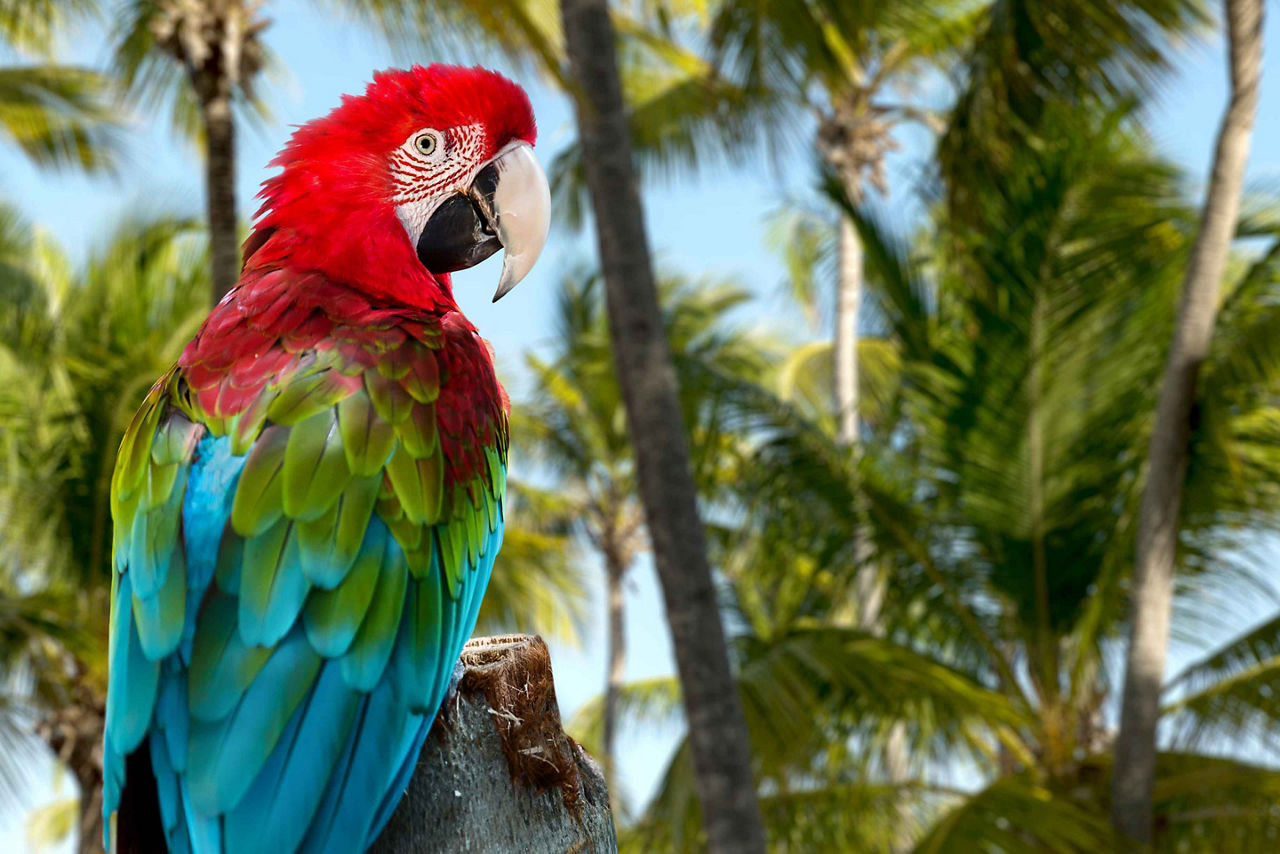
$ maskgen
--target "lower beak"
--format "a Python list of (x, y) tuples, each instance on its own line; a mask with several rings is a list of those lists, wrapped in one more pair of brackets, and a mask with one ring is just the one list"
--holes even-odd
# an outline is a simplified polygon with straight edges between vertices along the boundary
[(428, 271), (446, 273), (474, 266), (501, 248), (505, 250), (504, 264), (494, 302), (498, 300), (523, 279), (539, 256), (546, 241), (550, 222), (550, 193), (546, 176), (528, 144), (521, 142), (510, 146), (482, 168), (468, 189), (448, 199), (431, 215), (417, 241), (417, 255)]

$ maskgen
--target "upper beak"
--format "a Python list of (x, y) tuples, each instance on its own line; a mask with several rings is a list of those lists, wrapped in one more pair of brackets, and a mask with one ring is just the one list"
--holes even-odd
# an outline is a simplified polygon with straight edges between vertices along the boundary
[(545, 245), (550, 226), (550, 194), (547, 178), (528, 144), (519, 142), (510, 145), (482, 169), (466, 191), (447, 200), (431, 215), (418, 239), (417, 252), (420, 260), (431, 272), (450, 272), (477, 264), (502, 247), (506, 252), (498, 288), (493, 298), (495, 302), (516, 286), (531, 269)]

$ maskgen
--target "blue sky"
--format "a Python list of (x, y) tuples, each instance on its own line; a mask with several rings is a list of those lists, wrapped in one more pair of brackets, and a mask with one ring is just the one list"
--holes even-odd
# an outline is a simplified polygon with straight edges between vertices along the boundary
[[(762, 298), (755, 322), (795, 324), (795, 334), (805, 334), (795, 314), (777, 311), (784, 267), (767, 245), (768, 216), (789, 198), (803, 197), (812, 187), (812, 169), (807, 155), (796, 152), (794, 159), (733, 169), (721, 167), (645, 189), (649, 233), (661, 268), (738, 280)], [(53, 233), (75, 259), (82, 258), (124, 212), (143, 211), (201, 214), (201, 168), (195, 148), (174, 138), (163, 121), (139, 115), (129, 130), (125, 165), (117, 179), (105, 180), (35, 171), (7, 148), (0, 149), (0, 196), (16, 201), (29, 219)], [(318, 14), (313, 4), (289, 0), (268, 4), (272, 25), (265, 38), (288, 73), (263, 89), (275, 118), (241, 134), (239, 191), (244, 217), (257, 209), (251, 198), (268, 171), (264, 167), (295, 125), (328, 111), (342, 94), (361, 90), (374, 70), (406, 62), (348, 23)], [(594, 254), (589, 237), (556, 230), (539, 265), (521, 286), (495, 306), (488, 302), (501, 266), (497, 258), (457, 275), (455, 289), (465, 311), (494, 345), (502, 372), (518, 403), (521, 354), (548, 341), (548, 317), (557, 280), (570, 265)], [(1221, 42), (1212, 40), (1186, 48), (1152, 111), (1151, 130), (1159, 149), (1197, 177), (1205, 175), (1227, 87)], [(628, 607), (629, 678), (658, 675), (672, 672), (669, 638), (651, 565), (642, 559), (631, 576)], [(578, 648), (553, 644), (553, 659), (560, 702), (566, 717), (598, 691), (604, 675), (602, 632), (593, 621)], [(1280, 69), (1266, 76), (1249, 171), (1251, 183), (1280, 178)], [(624, 733), (621, 741), (624, 788), (636, 805), (662, 772), (673, 735)], [(910, 190), (928, 153), (928, 138), (911, 133), (889, 165), (893, 195), (885, 202), (892, 221), (905, 228), (917, 212)], [(539, 152), (545, 164), (572, 136), (572, 115), (563, 97), (534, 80), (519, 78), (531, 92), (540, 127)], [(88, 28), (69, 37), (62, 53), (72, 61), (101, 61), (102, 31)], [(0, 851), (25, 850), (21, 814), (0, 813)], [(1267, 30), (1268, 60), (1280, 56), (1280, 24), (1272, 15)], [(41, 784), (31, 793), (32, 805), (50, 798), (50, 787)], [(1175, 648), (1173, 667), (1195, 650)], [(424, 54), (408, 58), (420, 62), (455, 59)], [(38, 781), (51, 777), (51, 770), (36, 769)]]

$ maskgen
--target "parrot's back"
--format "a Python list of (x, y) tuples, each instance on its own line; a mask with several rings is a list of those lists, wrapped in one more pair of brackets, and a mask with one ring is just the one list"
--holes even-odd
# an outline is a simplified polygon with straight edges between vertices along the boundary
[(114, 570), (104, 768), (104, 815), (117, 813), (117, 850), (155, 851), (157, 837), (173, 852), (263, 854), (350, 852), (366, 849), (397, 804), (463, 644), (472, 630), (501, 539), (507, 447), (505, 400), (485, 344), (461, 315), (385, 303), (316, 275), (269, 268), (252, 273), (216, 308), (173, 370), (157, 382), (123, 439), (113, 480)]

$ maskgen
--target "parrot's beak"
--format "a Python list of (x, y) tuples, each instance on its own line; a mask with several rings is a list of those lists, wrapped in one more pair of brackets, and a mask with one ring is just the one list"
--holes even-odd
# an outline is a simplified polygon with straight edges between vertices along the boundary
[(443, 273), (468, 268), (486, 259), (500, 248), (505, 250), (504, 262), (498, 287), (493, 299), (497, 301), (523, 279), (538, 258), (546, 242), (550, 224), (550, 193), (547, 179), (528, 143), (516, 142), (508, 146), (479, 171), (470, 187), (447, 200), (431, 215), (417, 241), (417, 254), (422, 263), (432, 272)]

